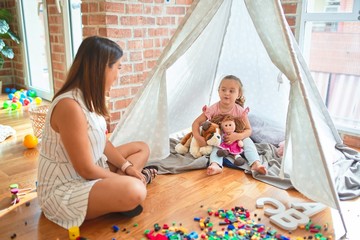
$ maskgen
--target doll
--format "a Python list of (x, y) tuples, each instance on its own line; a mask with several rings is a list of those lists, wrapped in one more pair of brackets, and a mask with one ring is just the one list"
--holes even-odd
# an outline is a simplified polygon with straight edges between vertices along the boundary
[[(225, 157), (230, 155), (233, 156), (234, 160), (234, 164), (238, 166), (242, 165), (245, 163), (245, 159), (241, 157), (240, 153), (243, 153), (243, 143), (241, 139), (230, 144), (227, 143), (222, 141), (219, 147), (220, 148), (217, 152), (218, 157)], [(222, 136), (233, 133), (234, 132), (241, 132), (243, 129), (243, 124), (240, 119), (234, 117), (230, 115), (223, 115), (221, 116), (222, 120), (220, 122), (220, 128), (222, 132)]]

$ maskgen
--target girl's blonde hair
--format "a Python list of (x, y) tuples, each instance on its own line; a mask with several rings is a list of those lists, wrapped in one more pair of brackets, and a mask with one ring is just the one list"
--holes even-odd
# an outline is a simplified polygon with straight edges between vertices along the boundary
[(235, 103), (241, 105), (239, 106), (244, 107), (245, 99), (245, 97), (243, 95), (243, 85), (240, 79), (237, 77), (233, 75), (226, 75), (221, 81), (219, 87), (219, 89), (221, 85), (224, 80), (234, 80), (238, 82), (239, 84), (239, 89), (240, 97), (236, 99)]

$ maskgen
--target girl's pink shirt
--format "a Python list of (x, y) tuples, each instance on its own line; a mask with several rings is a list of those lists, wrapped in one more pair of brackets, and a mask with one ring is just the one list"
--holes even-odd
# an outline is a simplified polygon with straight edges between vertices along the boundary
[(234, 104), (234, 106), (230, 111), (226, 112), (222, 112), (220, 111), (219, 102), (218, 102), (208, 107), (204, 106), (206, 107), (203, 108), (205, 116), (206, 116), (208, 120), (210, 120), (215, 116), (221, 114), (229, 114), (233, 116), (234, 117), (242, 117), (243, 114), (245, 110), (240, 105), (236, 104)]

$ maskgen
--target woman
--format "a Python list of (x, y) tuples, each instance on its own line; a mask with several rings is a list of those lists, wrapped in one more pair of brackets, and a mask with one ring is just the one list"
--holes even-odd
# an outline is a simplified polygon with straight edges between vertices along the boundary
[(67, 229), (73, 226), (80, 226), (85, 219), (91, 219), (112, 212), (120, 212), (129, 217), (136, 216), (142, 212), (141, 204), (146, 196), (146, 184), (151, 182), (157, 172), (155, 168), (143, 168), (148, 161), (149, 147), (144, 142), (132, 142), (116, 147), (106, 138), (106, 125), (105, 118), (108, 114), (105, 96), (114, 81), (118, 79), (121, 66), (122, 49), (114, 42), (108, 39), (95, 36), (85, 38), (79, 48), (64, 85), (55, 96), (48, 112), (44, 129), (38, 169), (38, 195), (42, 210), (48, 219)]

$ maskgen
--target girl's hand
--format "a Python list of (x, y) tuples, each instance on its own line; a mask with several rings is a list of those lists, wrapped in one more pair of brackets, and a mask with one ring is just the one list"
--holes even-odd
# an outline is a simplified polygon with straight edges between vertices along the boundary
[(131, 166), (131, 167), (126, 168), (125, 173), (126, 175), (131, 176), (132, 176), (139, 179), (140, 180), (146, 185), (146, 182), (145, 177), (140, 171), (135, 168), (136, 167)]
[(198, 139), (195, 140), (198, 142), (199, 147), (203, 147), (208, 145), (207, 144), (204, 138), (202, 137)]
[(234, 132), (233, 133), (229, 133), (224, 135), (224, 142), (228, 144), (230, 144), (236, 141), (240, 140), (238, 134)]

